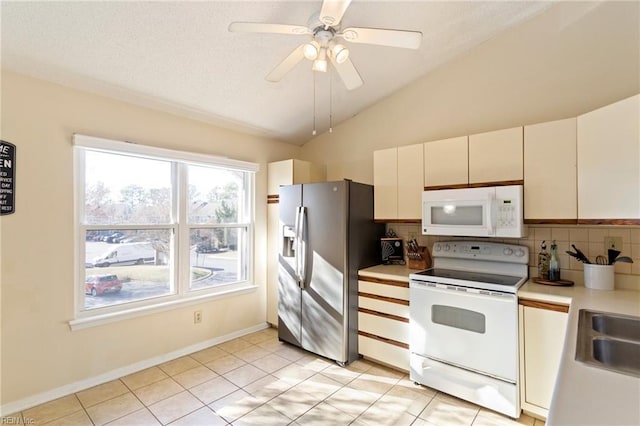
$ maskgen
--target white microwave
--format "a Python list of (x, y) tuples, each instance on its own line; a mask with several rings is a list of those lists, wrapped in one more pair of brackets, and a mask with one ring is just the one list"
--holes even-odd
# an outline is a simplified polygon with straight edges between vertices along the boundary
[(456, 189), (444, 190), (432, 190), (424, 191), (422, 197), (422, 235), (434, 235), (517, 238), (526, 236), (526, 229), (523, 219), (523, 185), (518, 185)]

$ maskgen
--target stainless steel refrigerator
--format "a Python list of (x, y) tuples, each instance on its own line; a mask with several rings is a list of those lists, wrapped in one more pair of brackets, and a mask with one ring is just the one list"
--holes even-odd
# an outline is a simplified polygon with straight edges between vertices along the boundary
[(284, 186), (280, 187), (280, 245), (278, 283), (279, 289), (278, 318), (278, 333), (279, 339), (345, 365), (358, 358), (358, 269), (380, 263), (379, 238), (384, 234), (384, 225), (375, 224), (373, 218), (373, 186), (344, 180), (340, 181)]

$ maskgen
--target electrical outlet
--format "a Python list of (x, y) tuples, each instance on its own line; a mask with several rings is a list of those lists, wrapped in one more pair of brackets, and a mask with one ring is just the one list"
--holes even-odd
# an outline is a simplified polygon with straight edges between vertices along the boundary
[(202, 311), (200, 310), (196, 311), (194, 311), (194, 324), (197, 324), (202, 322)]
[(609, 236), (604, 238), (605, 251), (609, 249), (614, 249), (620, 251), (622, 250), (622, 237), (617, 237)]

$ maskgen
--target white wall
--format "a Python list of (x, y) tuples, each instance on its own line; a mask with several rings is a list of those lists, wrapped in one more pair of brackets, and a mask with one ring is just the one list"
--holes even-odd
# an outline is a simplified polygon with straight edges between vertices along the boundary
[[(17, 146), (16, 213), (0, 218), (0, 241), (1, 323), (1, 405), (7, 404), (211, 339), (266, 322), (265, 284), (266, 280), (266, 162), (299, 156), (299, 147), (214, 127), (207, 124), (139, 107), (8, 72), (2, 72), (2, 138)], [(67, 322), (74, 318), (74, 269), (73, 175), (72, 136), (73, 132), (160, 147), (222, 156), (260, 163), (256, 191), (255, 280), (260, 289), (251, 293), (73, 332)], [(202, 309), (204, 323), (193, 325), (193, 312)]]
[(373, 150), (429, 141), (575, 116), (640, 92), (640, 2), (561, 2), (536, 18), (485, 43), (465, 55), (453, 60), (333, 129), (333, 133), (322, 134), (304, 145), (302, 151), (303, 159), (326, 163), (328, 180), (347, 178), (373, 184)]

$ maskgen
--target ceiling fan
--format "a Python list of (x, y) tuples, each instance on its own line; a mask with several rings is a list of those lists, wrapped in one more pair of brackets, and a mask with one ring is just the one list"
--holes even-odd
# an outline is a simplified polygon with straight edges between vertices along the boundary
[(230, 32), (258, 33), (269, 33), (295, 35), (311, 35), (311, 40), (297, 47), (279, 64), (267, 75), (266, 80), (274, 82), (278, 82), (298, 63), (305, 58), (314, 62), (311, 68), (315, 71), (326, 72), (328, 67), (327, 59), (332, 64), (348, 90), (359, 88), (363, 83), (362, 79), (349, 57), (349, 49), (340, 42), (359, 43), (411, 49), (419, 49), (423, 33), (416, 31), (355, 27), (341, 28), (340, 23), (345, 12), (352, 0), (324, 0), (319, 14), (314, 14), (309, 20), (307, 26), (265, 23), (235, 22), (231, 23), (228, 28)]

